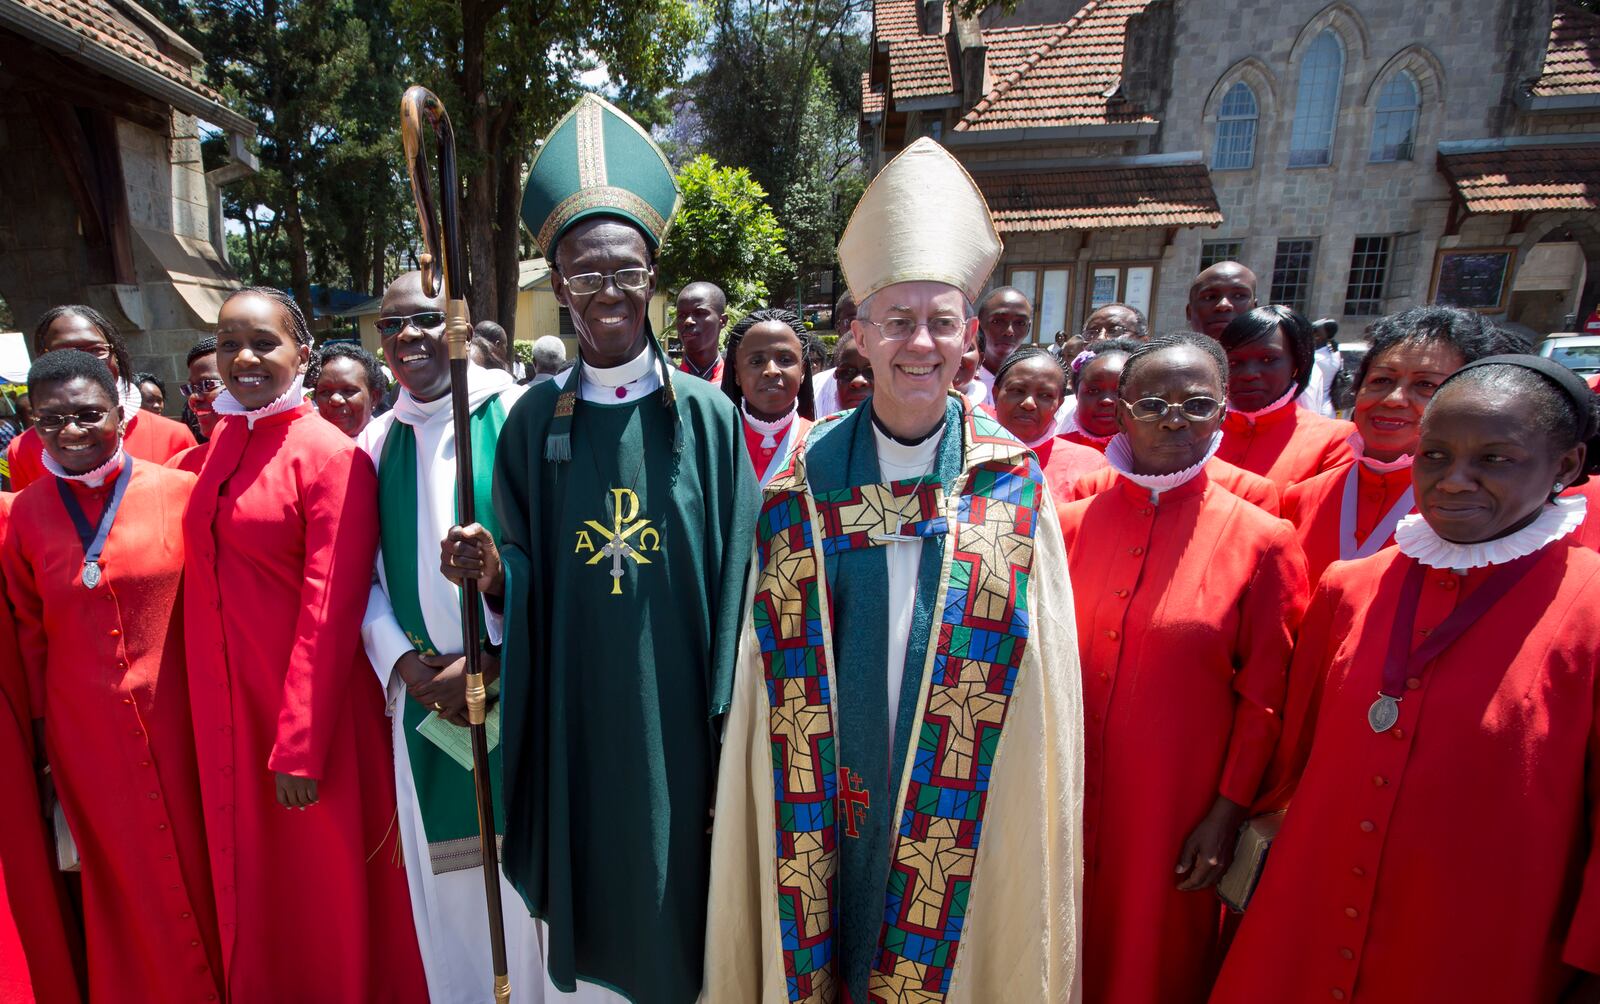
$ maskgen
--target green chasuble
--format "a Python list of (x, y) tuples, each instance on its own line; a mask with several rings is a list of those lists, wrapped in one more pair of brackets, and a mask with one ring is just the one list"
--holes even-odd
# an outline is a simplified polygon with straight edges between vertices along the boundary
[[(766, 488), (756, 534), (757, 567), (726, 732), (718, 784), (704, 1000), (713, 1004), (1072, 1001), (1078, 993), (1083, 708), (1072, 600), (1062, 537), (1037, 459), (995, 422), (952, 395), (933, 473), (922, 479), (882, 483), (868, 404), (845, 417), (816, 425), (802, 450)], [(920, 539), (922, 550), (896, 714), (891, 722), (887, 690), (889, 600), (886, 543)]]
[(535, 387), (515, 406), (501, 434), (493, 488), (507, 583), (502, 685), (506, 810), (503, 869), (534, 915), (549, 923), (548, 968), (554, 984), (569, 991), (579, 979), (609, 987), (639, 1003), (688, 1004), (701, 990), (710, 844), (708, 832), (718, 753), (718, 721), (727, 708), (759, 496), (736, 410), (718, 389), (698, 380), (673, 382), (682, 439), (678, 452), (663, 389), (622, 405), (575, 402), (568, 461), (546, 461), (546, 441), (561, 389), (554, 380)]

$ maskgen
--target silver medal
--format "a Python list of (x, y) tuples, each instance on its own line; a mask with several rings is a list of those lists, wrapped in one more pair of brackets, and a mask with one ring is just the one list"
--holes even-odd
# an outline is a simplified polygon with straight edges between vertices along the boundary
[(82, 575), (82, 581), (86, 588), (93, 589), (97, 587), (101, 580), (101, 569), (97, 562), (89, 562), (84, 565)]
[(1383, 733), (1394, 727), (1399, 717), (1399, 699), (1381, 692), (1378, 697), (1370, 707), (1367, 715), (1369, 724), (1375, 733)]

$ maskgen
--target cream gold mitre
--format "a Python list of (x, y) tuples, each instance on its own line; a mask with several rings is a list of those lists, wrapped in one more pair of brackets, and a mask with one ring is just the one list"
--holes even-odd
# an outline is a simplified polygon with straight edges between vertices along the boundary
[(837, 247), (844, 279), (857, 303), (888, 286), (908, 281), (933, 281), (955, 286), (975, 302), (999, 259), (1003, 246), (982, 193), (962, 165), (936, 141), (924, 136), (906, 148), (879, 172), (862, 196)]

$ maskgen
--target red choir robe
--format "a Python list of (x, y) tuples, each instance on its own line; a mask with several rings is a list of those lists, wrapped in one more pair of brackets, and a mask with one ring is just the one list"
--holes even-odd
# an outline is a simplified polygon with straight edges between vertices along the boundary
[(1291, 403), (1251, 420), (1239, 413), (1227, 411), (1223, 424), (1224, 438), (1216, 456), (1230, 463), (1266, 477), (1277, 485), (1280, 495), (1290, 486), (1354, 458), (1353, 449), (1348, 441), (1355, 428), (1350, 422), (1325, 418)]
[[(1381, 519), (1395, 507), (1413, 483), (1410, 467), (1378, 473), (1353, 459), (1288, 488), (1284, 494), (1283, 516), (1295, 525), (1297, 537), (1306, 557), (1310, 581), (1315, 584), (1329, 565), (1340, 559), (1340, 539), (1345, 486), (1352, 466), (1359, 468), (1354, 519), (1355, 538), (1358, 545), (1365, 545)], [(1392, 530), (1379, 547), (1386, 547), (1394, 543)], [(1416, 511), (1414, 504), (1402, 516)]]
[[(372, 464), (350, 439), (304, 404), (248, 426), (244, 416), (227, 416), (216, 430), (183, 523), (187, 553), (185, 605), (192, 699), (206, 821), (226, 969), (227, 997), (234, 1003), (318, 1000), (405, 1002), (426, 1000), (426, 989), (393, 821), (396, 809), (388, 721), (358, 640), (378, 544), (377, 483)], [(302, 811), (282, 808), (276, 801), (274, 772), (318, 779), (318, 803)]]
[[(1600, 557), (1569, 538), (1548, 545), (1530, 572), (1478, 622), (1406, 684), (1397, 726), (1374, 734), (1366, 715), (1378, 692), (1404, 577), (1413, 562), (1396, 548), (1327, 568), (1310, 606), (1297, 646), (1272, 801), (1290, 808), (1211, 999), (1218, 1004), (1342, 1000), (1376, 1002), (1553, 1002), (1578, 968), (1600, 973), (1600, 603)], [(1494, 569), (1480, 568), (1461, 575), (1428, 568), (1408, 643), (1413, 651)]]
[(682, 359), (677, 367), (679, 371), (699, 377), (714, 385), (720, 385), (722, 381), (725, 367), (725, 358), (719, 354), (710, 372), (702, 376), (696, 370), (688, 360), (687, 355)]
[[(10, 794), (11, 805), (0, 817), (0, 1004), (46, 1004), (81, 1000), (66, 923), (65, 902), (53, 846), (39, 803), (34, 768), (31, 707), (10, 604), (0, 601), (0, 789)], [(8, 530), (13, 496), (0, 492), (0, 534)]]
[(189, 472), (198, 476), (208, 453), (209, 441), (187, 448), (165, 461), (164, 466), (170, 468)]
[(1109, 437), (1103, 441), (1084, 432), (1080, 429), (1074, 429), (1062, 434), (1060, 438), (1065, 439), (1072, 443), (1099, 451), (1104, 453), (1110, 441)]
[[(221, 954), (206, 846), (185, 669), (183, 618), (177, 613), (185, 556), (180, 524), (195, 478), (154, 464), (137, 462), (100, 560), (104, 579), (91, 591), (81, 581), (84, 550), (52, 476), (36, 482), (15, 499), (10, 532), (0, 553), (34, 717), (42, 720), (55, 787), (82, 861), (83, 911), (90, 1000), (206, 1001), (219, 999), (221, 992)], [(97, 488), (64, 481), (95, 527), (114, 486), (114, 475)]]
[[(792, 419), (792, 437), (788, 426), (776, 436), (773, 447), (762, 446), (766, 435), (757, 429), (741, 414), (741, 421), (747, 453), (750, 458), (758, 481), (763, 481), (769, 471), (775, 474), (781, 471), (781, 467), (774, 468), (775, 459), (780, 465), (787, 462), (788, 455), (803, 444), (813, 422), (797, 414)], [(785, 446), (788, 450), (780, 458), (779, 453)]]
[(1221, 905), (1213, 889), (1180, 893), (1175, 869), (1184, 843), (1220, 796), (1250, 805), (1279, 739), (1287, 668), (1307, 593), (1304, 562), (1288, 525), (1217, 486), (1203, 473), (1152, 503), (1150, 493), (1120, 476), (1112, 489), (1058, 508), (1073, 582), (1086, 710), (1084, 938), (1084, 1000), (1090, 1004), (1175, 1004), (1204, 1000), (1221, 959)]
[(1073, 498), (1074, 485), (1083, 477), (1098, 471), (1111, 471), (1102, 452), (1066, 440), (1058, 436), (1049, 439), (1033, 449), (1049, 485), (1052, 499), (1059, 503)]
[[(1280, 498), (1276, 485), (1267, 479), (1213, 457), (1206, 465), (1205, 471), (1212, 483), (1274, 516), (1280, 515)], [(1118, 478), (1116, 472), (1107, 465), (1080, 478), (1067, 500), (1077, 500), (1101, 493), (1114, 485)]]
[(1579, 544), (1600, 551), (1600, 476), (1593, 476), (1583, 484), (1562, 492), (1563, 497), (1583, 496), (1586, 500), (1588, 516), (1573, 534)]
[[(175, 455), (196, 444), (193, 434), (183, 423), (140, 409), (128, 422), (124, 432), (123, 448), (128, 455), (160, 465)], [(48, 473), (43, 464), (43, 444), (36, 430), (31, 428), (11, 440), (6, 449), (11, 489), (17, 493), (34, 481), (47, 478)]]

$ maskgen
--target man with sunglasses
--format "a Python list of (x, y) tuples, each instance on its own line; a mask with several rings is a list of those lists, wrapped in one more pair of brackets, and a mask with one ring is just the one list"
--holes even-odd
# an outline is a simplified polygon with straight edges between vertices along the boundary
[(210, 438), (221, 418), (212, 404), (224, 388), (216, 362), (217, 343), (214, 336), (205, 336), (190, 349), (186, 358), (188, 381), (180, 385), (180, 392), (185, 398), (185, 422), (197, 435), (198, 445), (188, 448), (168, 460), (165, 466), (186, 471), (198, 475), (208, 451)]
[(1000, 240), (977, 186), (947, 151), (924, 137), (881, 170), (860, 201), (838, 248), (843, 273), (859, 305), (853, 333), (874, 374), (872, 396), (846, 417), (815, 426), (794, 463), (768, 483), (757, 531), (758, 563), (718, 782), (705, 1000), (711, 1004), (821, 997), (853, 1001), (913, 999), (928, 986), (971, 1001), (1069, 1001), (1078, 982), (1083, 711), (1065, 553), (1041, 467), (1026, 447), (950, 387), (964, 351), (974, 344), (978, 323), (971, 305), (1001, 254)]
[[(502, 682), (505, 831), (503, 869), (520, 895), (507, 900), (508, 912), (524, 905), (547, 926), (545, 1000), (643, 1000), (687, 1004), (697, 998), (702, 984), (712, 792), (759, 496), (736, 409), (718, 387), (673, 369), (650, 326), (646, 311), (656, 284), (655, 256), (680, 200), (671, 168), (645, 131), (611, 104), (588, 94), (559, 123), (533, 159), (521, 212), (552, 270), (553, 294), (570, 313), (580, 347), (573, 368), (528, 390), (504, 424), (494, 470), (495, 537), (504, 566), (505, 639)], [(479, 534), (461, 534), (447, 558), (465, 569), (500, 567)]]
[[(443, 290), (429, 297), (417, 271), (396, 278), (384, 292), (377, 325), (383, 352), (400, 386), (393, 409), (372, 419), (355, 439), (377, 468), (381, 535), (375, 579), (362, 625), (362, 643), (385, 694), (391, 722), (399, 826), (415, 924), (431, 1001), (464, 1003), (490, 1000), (493, 993), (483, 878), (476, 854), (478, 835), (473, 771), (446, 752), (451, 738), (465, 737), (465, 667), (458, 583), (471, 573), (492, 605), (505, 593), (497, 562), (479, 561), (471, 570), (452, 561), (457, 468)], [(510, 411), (525, 392), (505, 369), (468, 366), (468, 396), (478, 523), (456, 535), (473, 534), (492, 555), (492, 504), (488, 483), (499, 437)], [(518, 902), (514, 888), (502, 878), (509, 975), (514, 988), (543, 983), (537, 933), (526, 911), (508, 908)], [(497, 809), (503, 807), (498, 755), (490, 763)], [(485, 655), (485, 679), (491, 683), (500, 676), (497, 657)], [(494, 707), (490, 719), (498, 728), (501, 710)]]

